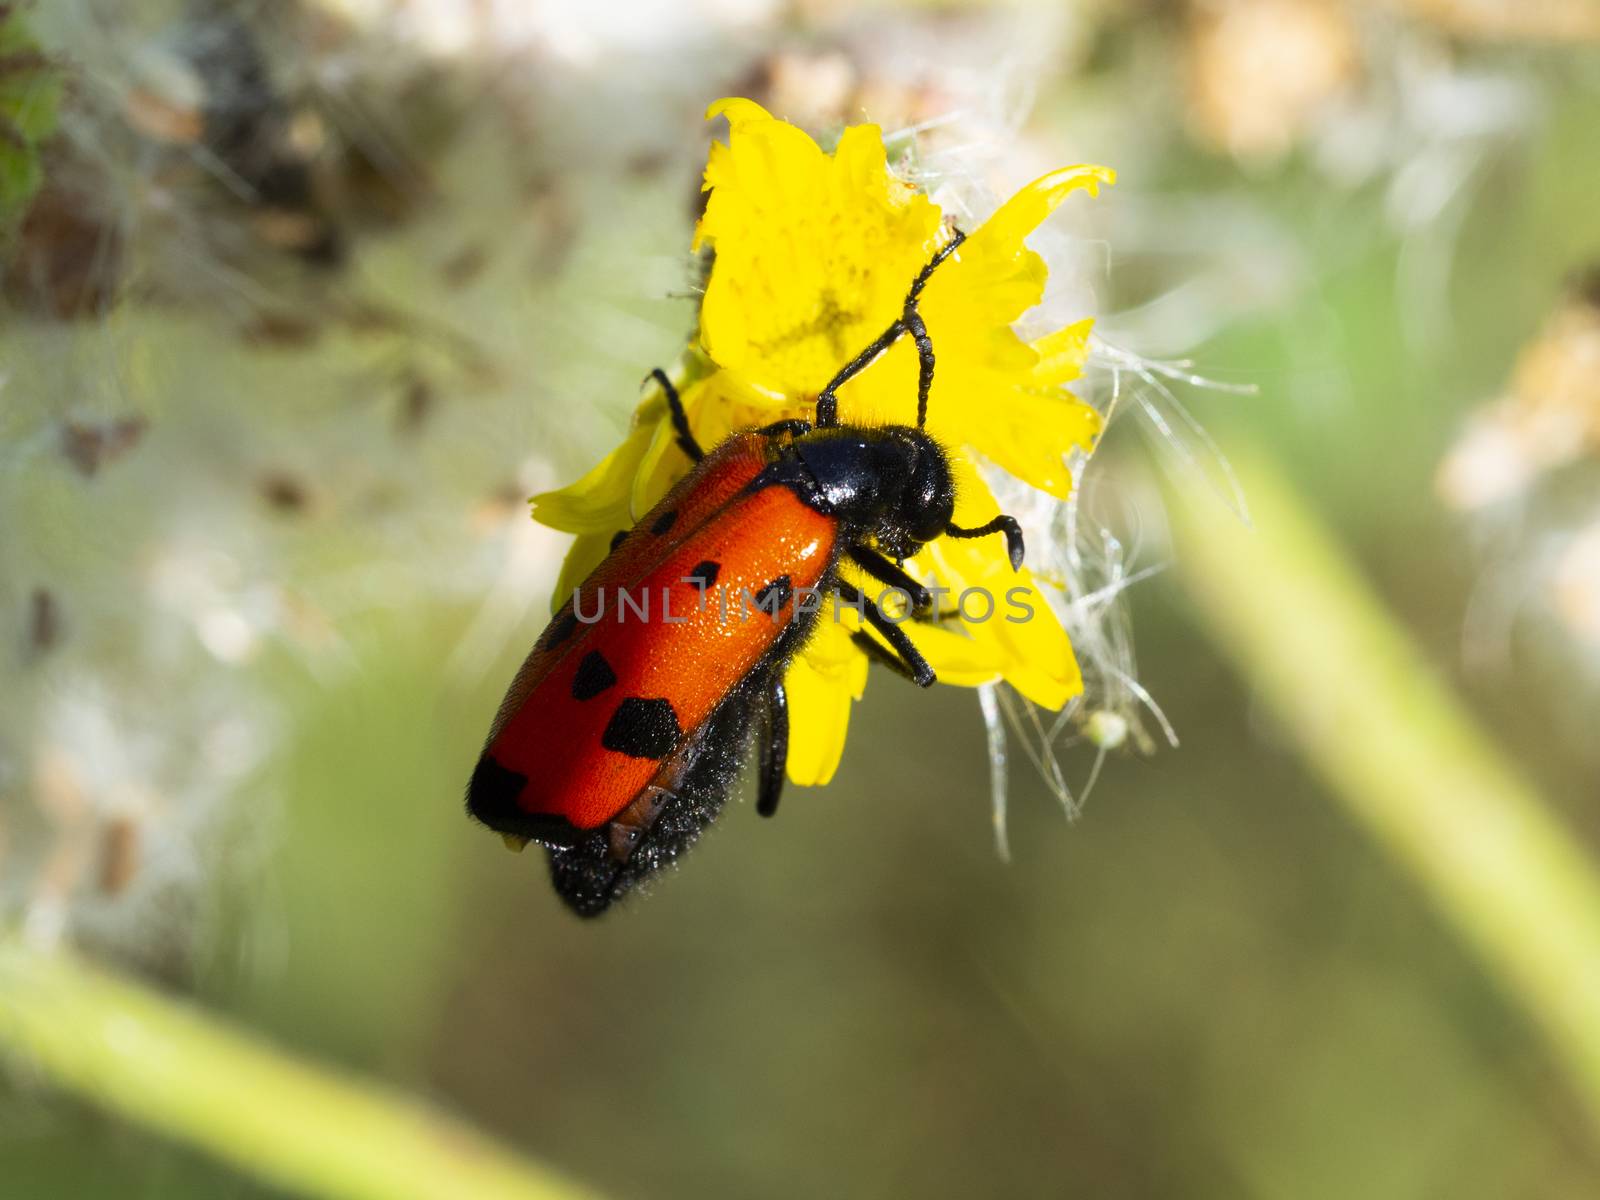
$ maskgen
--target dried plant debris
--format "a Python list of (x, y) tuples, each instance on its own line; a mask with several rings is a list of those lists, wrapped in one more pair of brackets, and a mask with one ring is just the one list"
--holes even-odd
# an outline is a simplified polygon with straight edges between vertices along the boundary
[(25, 631), (24, 660), (30, 662), (40, 659), (56, 648), (63, 638), (64, 624), (60, 602), (55, 593), (43, 586), (33, 588), (28, 598)]
[[(269, 646), (300, 655), (306, 669), (333, 676), (349, 662), (348, 622), (419, 596), (477, 604), (513, 568), (527, 597), (548, 573), (553, 547), (525, 534), (527, 482), (490, 528), (476, 520), (486, 482), (528, 467), (543, 479), (542, 425), (529, 418), (529, 330), (557, 306), (506, 263), (551, 238), (513, 201), (526, 176), (475, 76), (481, 144), (463, 154), (452, 140), (463, 110), (439, 77), (468, 69), (389, 51), (383, 30), (352, 31), (303, 3), (122, 5), (110, 0), (68, 0), (28, 10), (45, 49), (0, 62), (0, 102), (43, 93), (41, 64), (58, 70), (59, 120), (48, 138), (29, 125), (26, 150), (38, 171), (0, 242), (0, 501), (9, 537), (0, 540), (0, 624), (18, 685), (0, 696), (0, 916), (45, 941), (65, 937), (142, 962), (193, 946), (192, 902), (216, 863), (242, 853), (231, 841), (238, 788), (282, 742), (282, 701), (258, 668)], [(563, 195), (563, 244), (588, 231), (585, 212)], [(436, 171), (455, 187), (448, 204), (431, 183)], [(18, 6), (0, 4), (8, 39)]]
[(141, 828), (134, 815), (123, 813), (111, 816), (104, 822), (100, 831), (99, 861), (97, 876), (97, 887), (104, 896), (115, 897), (125, 893), (133, 881), (138, 871)]
[(258, 483), (261, 496), (270, 509), (288, 516), (304, 515), (313, 505), (313, 495), (307, 484), (298, 476), (285, 470), (273, 470), (263, 475)]
[(142, 439), (149, 425), (143, 416), (134, 415), (96, 422), (76, 419), (64, 420), (61, 425), (61, 453), (86, 479), (96, 476), (104, 466), (114, 462), (132, 450)]
[(44, 158), (50, 166), (50, 178), (34, 197), (0, 266), (5, 298), (25, 313), (62, 320), (101, 317), (115, 304), (123, 281), (124, 241), (110, 192), (67, 181), (71, 171), (64, 165), (65, 151), (58, 148)]
[(318, 266), (337, 267), (347, 254), (344, 236), (318, 194), (311, 162), (325, 146), (325, 127), (310, 112), (298, 113), (276, 84), (259, 41), (249, 22), (223, 9), (206, 12), (187, 29), (181, 50), (199, 79), (201, 145), (215, 160), (225, 184), (247, 198), (253, 209), (251, 224), (263, 242)]
[[(257, 308), (316, 313), (345, 269), (359, 234), (394, 229), (415, 215), (432, 194), (423, 160), (431, 150), (448, 145), (459, 117), (446, 88), (426, 88), (426, 67), (408, 68), (404, 57), (384, 62), (381, 84), (360, 72), (379, 69), (371, 54), (358, 55), (327, 16), (288, 2), (250, 11), (224, 4), (198, 3), (166, 25), (87, 4), (81, 20), (103, 23), (97, 32), (56, 30), (71, 39), (60, 131), (48, 144), (27, 144), (38, 169), (16, 211), (17, 243), (5, 251), (4, 288), (13, 306), (37, 316), (67, 319), (104, 315), (134, 287), (141, 299), (227, 315), (253, 336)], [(319, 55), (338, 56), (339, 70), (324, 70)], [(383, 90), (353, 98), (364, 85)]]

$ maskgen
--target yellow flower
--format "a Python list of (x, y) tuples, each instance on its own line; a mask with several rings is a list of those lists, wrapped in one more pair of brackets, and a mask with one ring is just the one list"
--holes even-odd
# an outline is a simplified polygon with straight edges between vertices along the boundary
[[(806, 134), (743, 99), (727, 99), (707, 112), (728, 118), (730, 139), (711, 148), (705, 174), (708, 203), (693, 244), (715, 251), (696, 330), (675, 379), (697, 440), (710, 447), (735, 430), (811, 414), (815, 397), (841, 366), (897, 319), (912, 278), (952, 235), (938, 206), (889, 172), (881, 131), (871, 124), (847, 128), (830, 155)], [(937, 356), (926, 427), (951, 453), (957, 491), (955, 522), (965, 528), (985, 524), (1000, 508), (974, 464), (985, 460), (1055, 497), (1066, 497), (1072, 484), (1065, 454), (1093, 446), (1099, 416), (1065, 387), (1082, 370), (1090, 324), (1087, 319), (1026, 344), (1011, 325), (1042, 297), (1047, 267), (1023, 241), (1072, 191), (1114, 181), (1106, 167), (1074, 166), (1051, 172), (1022, 189), (981, 225), (932, 277), (919, 304)], [(905, 563), (907, 571), (928, 585), (949, 589), (947, 610), (965, 589), (985, 589), (997, 602), (991, 619), (903, 625), (943, 682), (971, 686), (1004, 680), (1033, 702), (1057, 710), (1082, 690), (1081, 676), (1070, 642), (1026, 568), (1013, 573), (999, 536), (970, 540), (938, 539)], [(555, 592), (558, 606), (605, 555), (614, 532), (630, 527), (690, 466), (675, 444), (664, 395), (653, 387), (640, 405), (625, 443), (585, 477), (566, 489), (534, 497), (535, 519), (578, 535)], [(791, 723), (789, 778), (799, 784), (824, 784), (836, 770), (845, 742), (851, 701), (864, 691), (868, 658), (850, 639), (860, 622), (848, 609), (823, 613), (816, 633), (786, 673)], [(915, 420), (918, 360), (904, 338), (839, 392), (841, 420), (859, 425)], [(1034, 610), (1029, 621), (1007, 621), (1007, 593)]]

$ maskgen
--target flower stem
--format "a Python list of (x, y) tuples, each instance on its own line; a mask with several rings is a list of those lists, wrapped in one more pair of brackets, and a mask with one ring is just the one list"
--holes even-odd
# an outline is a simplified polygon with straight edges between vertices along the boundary
[(1264, 454), (1245, 447), (1228, 448), (1248, 498), (1255, 526), (1250, 529), (1211, 498), (1186, 495), (1173, 509), (1181, 568), (1216, 642), (1262, 695), (1352, 817), (1417, 878), (1507, 995), (1541, 1028), (1600, 1125), (1600, 883), (1582, 847), (1447, 688)]
[(0, 1050), (34, 1070), (41, 1078), (125, 1118), (199, 1148), (278, 1187), (314, 1196), (387, 1200), (403, 1197), (469, 1196), (479, 1200), (572, 1200), (593, 1195), (421, 1103), (283, 1053), (184, 1004), (65, 953), (33, 949), (15, 938), (0, 936)]

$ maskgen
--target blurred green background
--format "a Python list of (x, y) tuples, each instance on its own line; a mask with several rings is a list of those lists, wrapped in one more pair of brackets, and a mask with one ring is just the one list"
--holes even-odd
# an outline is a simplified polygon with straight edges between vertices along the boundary
[[(441, 390), (440, 442), (383, 461), (407, 499), (371, 518), (337, 502), (305, 544), (273, 561), (325, 574), (406, 559), (374, 601), (335, 612), (340, 660), (274, 641), (247, 668), (280, 722), (281, 742), (229, 799), (175, 947), (134, 931), (90, 944), (283, 1046), (426, 1096), (527, 1153), (613, 1196), (1573, 1197), (1600, 1194), (1600, 1139), (1553, 1055), (1406, 875), (1333, 804), (1197, 624), (1179, 575), (1170, 571), (1126, 593), (1143, 682), (1178, 731), (1181, 748), (1110, 756), (1084, 814), (1072, 823), (1019, 755), (1011, 767), (1011, 864), (992, 848), (985, 732), (971, 691), (918, 692), (875, 672), (833, 784), (791, 794), (772, 823), (735, 804), (676, 874), (602, 921), (580, 924), (551, 894), (537, 850), (516, 857), (463, 817), (459, 797), (505, 682), (540, 629), (561, 543), (547, 537), (525, 602), (479, 670), (452, 666), (481, 608), (452, 578), (477, 578), (485, 545), (429, 526), (430, 495), (510, 486), (527, 454), (540, 455), (538, 487), (574, 478), (617, 438), (645, 369), (672, 358), (691, 314), (680, 290), (706, 102), (751, 80), (774, 50), (842, 46), (863, 73), (901, 38), (903, 54), (1020, 17), (1006, 10), (874, 8), (870, 17), (809, 5), (724, 34), (706, 14), (682, 16), (689, 79), (646, 47), (611, 48), (538, 95), (518, 198), (476, 159), (506, 145), (506, 112), (467, 118), (435, 152), (444, 198), (406, 228), (358, 242), (353, 258), (368, 292), (469, 325), (499, 353), (505, 402)], [(1192, 357), (1203, 374), (1260, 387), (1252, 398), (1186, 390), (1182, 399), (1221, 441), (1236, 427), (1264, 440), (1437, 666), (1592, 849), (1600, 845), (1594, 661), (1549, 621), (1519, 623), (1511, 655), (1487, 667), (1463, 667), (1464, 620), (1485, 572), (1540, 533), (1534, 504), (1513, 536), (1492, 536), (1436, 499), (1433, 473), (1471, 410), (1499, 392), (1574, 270), (1600, 252), (1600, 64), (1592, 47), (1467, 34), (1411, 12), (1363, 10), (1361, 88), (1381, 124), (1410, 111), (1389, 38), (1414, 38), (1448, 75), (1492, 78), (1527, 91), (1507, 132), (1451, 144), (1471, 169), (1436, 221), (1395, 221), (1394, 175), (1439, 143), (1458, 94), (1364, 179), (1335, 178), (1317, 158), (1309, 123), (1280, 156), (1239, 158), (1207, 140), (1190, 107), (1194, 12), (1156, 4), (1080, 12), (1057, 58), (1028, 67), (1037, 96), (1024, 136), (1049, 162), (1103, 161), (1121, 169), (1120, 185), (1096, 203), (1111, 270), (1097, 280), (1106, 329), (1191, 276), (1220, 277)], [(0, 1192), (7, 1196), (249, 1197), (271, 1189), (57, 1093), (21, 1067), (0, 1081)], [(219, 398), (209, 445), (269, 438), (279, 461), (296, 461), (295, 441), (391, 439), (389, 409), (332, 399), (363, 354), (335, 336), (308, 360), (206, 334), (192, 313), (163, 310), (115, 320), (122, 343), (147, 337), (165, 380), (192, 370), (264, 392), (337, 365), (337, 377), (241, 418)], [(407, 273), (421, 244), (436, 258), (539, 194), (561, 195), (560, 264), (449, 299)], [(1133, 412), (1114, 425), (1092, 471), (1145, 488), (1166, 449)], [(579, 118), (653, 104), (637, 131), (585, 156)], [(62, 338), (36, 316), (9, 322), (2, 347), (18, 372)], [(93, 482), (96, 508), (155, 480), (134, 453)], [(1094, 755), (1085, 745), (1063, 754), (1071, 780), (1084, 780)], [(170, 421), (200, 421), (184, 403), (163, 399)], [(1434, 255), (1449, 271), (1417, 275), (1417, 256)], [(1169, 504), (1204, 485), (1179, 473)], [(93, 588), (92, 563), (67, 573)]]

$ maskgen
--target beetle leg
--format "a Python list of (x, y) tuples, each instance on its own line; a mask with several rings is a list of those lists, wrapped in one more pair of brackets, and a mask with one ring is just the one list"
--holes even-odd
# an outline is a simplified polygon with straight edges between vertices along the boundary
[(858, 608), (865, 620), (882, 635), (899, 658), (912, 679), (919, 687), (929, 687), (936, 681), (936, 674), (900, 626), (887, 619), (873, 602), (852, 585), (841, 580), (838, 584), (838, 596), (846, 603)]
[(759, 766), (760, 770), (757, 811), (762, 817), (772, 817), (776, 812), (784, 784), (787, 758), (789, 729), (787, 699), (781, 672), (774, 672), (767, 711), (767, 731), (760, 749)]
[(915, 609), (924, 609), (932, 605), (932, 595), (927, 589), (904, 570), (879, 552), (865, 546), (852, 546), (848, 552), (849, 558), (867, 574), (879, 582), (907, 593)]
[(678, 445), (691, 460), (698, 462), (704, 458), (704, 451), (693, 436), (679, 393), (664, 371), (659, 367), (652, 370), (649, 377), (656, 381), (665, 394)]
[(873, 662), (885, 667), (906, 680), (915, 682), (914, 676), (904, 662), (894, 653), (863, 630), (858, 630), (851, 634), (851, 641)]

